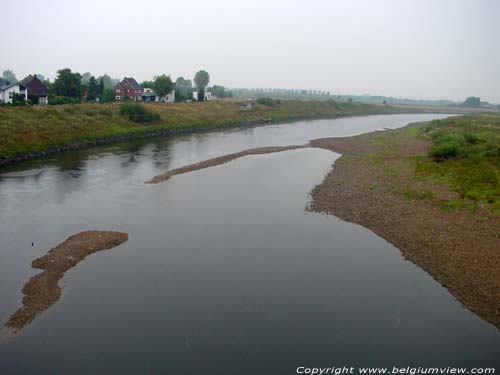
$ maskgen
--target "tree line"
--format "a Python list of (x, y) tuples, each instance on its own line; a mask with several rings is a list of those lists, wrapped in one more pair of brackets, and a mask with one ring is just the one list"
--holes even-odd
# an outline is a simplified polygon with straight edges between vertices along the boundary
[[(114, 101), (115, 97), (114, 92), (114, 87), (121, 80), (112, 78), (106, 74), (99, 76), (95, 76), (89, 72), (81, 74), (68, 68), (57, 70), (57, 75), (52, 83), (41, 74), (37, 74), (37, 77), (44, 82), (49, 91), (49, 104), (60, 104), (79, 103), (83, 101), (93, 102), (97, 101), (102, 102), (109, 102)], [(183, 77), (178, 77), (174, 83), (169, 75), (165, 74), (157, 75), (151, 80), (142, 81), (141, 86), (144, 88), (150, 88), (155, 91), (158, 96), (162, 97), (175, 90), (175, 101), (179, 102), (184, 101), (188, 101), (193, 99), (193, 90), (198, 91), (198, 100), (203, 102), (205, 95), (205, 91), (208, 87), (210, 80), (209, 74), (204, 69), (197, 72), (192, 81)], [(211, 89), (213, 95), (221, 98), (232, 97), (232, 93), (222, 86), (214, 85)], [(18, 81), (16, 76), (12, 70), (5, 70), (0, 79), (0, 86), (8, 82), (13, 83)]]

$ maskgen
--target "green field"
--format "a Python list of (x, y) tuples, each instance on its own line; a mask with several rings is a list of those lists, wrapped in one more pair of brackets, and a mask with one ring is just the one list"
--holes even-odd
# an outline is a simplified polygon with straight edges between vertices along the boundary
[(143, 104), (148, 111), (156, 114), (154, 122), (146, 124), (134, 122), (120, 114), (120, 104), (81, 104), (54, 106), (0, 107), (0, 157), (13, 157), (29, 153), (38, 152), (78, 142), (94, 141), (100, 139), (110, 139), (125, 136), (141, 136), (163, 132), (186, 132), (232, 124), (243, 124), (261, 119), (271, 119), (275, 121), (281, 121), (305, 118), (326, 118), (385, 113), (415, 112), (415, 110), (394, 108), (385, 106), (357, 103), (337, 103), (333, 101), (286, 101), (276, 102), (272, 105), (257, 104), (254, 110), (240, 107), (234, 101), (218, 100), (218, 101), (198, 103)]
[(480, 206), (484, 206), (494, 212), (500, 212), (500, 115), (482, 115), (453, 117), (430, 122), (426, 127), (422, 128), (420, 136), (433, 141), (429, 149), (429, 157), (418, 161), (416, 172), (422, 175), (430, 176), (449, 185), (459, 195), (460, 199), (441, 202), (444, 210), (455, 210), (463, 208), (469, 208), (476, 209)]

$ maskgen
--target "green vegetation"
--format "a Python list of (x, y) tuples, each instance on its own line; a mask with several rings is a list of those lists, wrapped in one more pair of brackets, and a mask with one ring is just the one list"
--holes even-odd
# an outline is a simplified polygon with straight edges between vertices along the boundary
[(269, 97), (264, 97), (256, 99), (256, 103), (268, 106), (273, 106), (277, 104), (277, 102), (273, 99)]
[(461, 105), (461, 106), (468, 107), (479, 107), (481, 103), (481, 101), (479, 97), (471, 96), (472, 97), (468, 97)]
[(124, 116), (131, 121), (139, 123), (149, 123), (160, 119), (159, 113), (154, 113), (148, 110), (142, 105), (138, 103), (131, 102), (127, 102), (120, 105), (120, 115)]
[(443, 120), (435, 120), (423, 129), (422, 135), (433, 142), (429, 149), (431, 159), (419, 160), (417, 164), (417, 172), (426, 175), (435, 177), (451, 186), (453, 190), (457, 192), (462, 201), (449, 201), (443, 202), (443, 210), (454, 210), (476, 204), (481, 204), (494, 211), (500, 210), (500, 115), (471, 115), (469, 116), (453, 117)]
[(402, 109), (358, 103), (346, 103), (338, 104), (332, 101), (283, 101), (278, 105), (271, 107), (259, 104), (252, 110), (240, 107), (230, 100), (218, 100), (218, 101), (198, 103), (140, 104), (149, 111), (159, 116), (158, 120), (147, 124), (135, 122), (120, 114), (120, 104), (115, 103), (107, 104), (90, 103), (47, 106), (0, 107), (0, 157), (11, 157), (22, 154), (42, 151), (47, 149), (77, 142), (93, 141), (104, 138), (128, 136), (139, 136), (193, 131), (237, 124), (244, 125), (256, 119), (271, 119), (275, 121), (285, 121), (304, 118), (327, 118), (384, 113), (402, 113)]

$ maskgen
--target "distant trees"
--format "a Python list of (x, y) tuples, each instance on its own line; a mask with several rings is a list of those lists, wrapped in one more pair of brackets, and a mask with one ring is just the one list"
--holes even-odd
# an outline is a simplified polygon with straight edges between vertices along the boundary
[(86, 99), (90, 101), (91, 100), (95, 100), (100, 94), (98, 91), (98, 84), (96, 78), (92, 75), (89, 79), (87, 85), (87, 94)]
[(209, 75), (206, 71), (202, 70), (201, 70), (197, 72), (194, 78), (194, 81), (197, 87), (200, 88), (205, 89), (208, 84), (210, 79)]
[(3, 71), (2, 78), (5, 84), (6, 83), (14, 83), (18, 82), (18, 81), (13, 71), (8, 69)]
[(110, 88), (107, 88), (103, 90), (101, 98), (100, 97), (100, 102), (107, 103), (105, 102), (110, 102), (114, 101), (115, 96), (114, 95), (114, 90)]
[(212, 95), (213, 95), (220, 98), (234, 97), (231, 91), (226, 91), (226, 88), (222, 86), (217, 85), (213, 85), (211, 89)]
[(153, 89), (159, 97), (163, 97), (165, 96), (172, 91), (174, 87), (171, 79), (170, 76), (163, 74), (164, 75), (156, 76), (155, 75), (154, 80), (152, 83), (152, 87)]
[(101, 81), (102, 79), (103, 83), (103, 90), (106, 89), (113, 89), (115, 86), (119, 81), (118, 79), (113, 79), (107, 74), (105, 74), (96, 78), (98, 79), (96, 80)]
[(82, 85), (87, 85), (89, 81), (92, 76), (92, 74), (90, 72), (86, 72), (81, 75), (81, 81)]
[(197, 98), (200, 102), (204, 101), (205, 94), (205, 90), (210, 80), (209, 75), (206, 71), (202, 70), (201, 70), (196, 73), (196, 74), (194, 78), (194, 81), (198, 89), (198, 98)]
[(53, 93), (58, 96), (68, 97), (73, 98), (81, 98), (82, 93), (82, 89), (81, 76), (79, 73), (73, 73), (70, 68), (66, 68), (57, 71), (57, 77), (54, 82), (52, 86)]
[(193, 89), (191, 80), (187, 79), (183, 77), (178, 77), (175, 83), (175, 99), (176, 101), (180, 101), (191, 100), (192, 98), (192, 93)]
[(480, 105), (480, 99), (479, 97), (471, 96), (472, 97), (468, 97), (461, 105), (461, 106), (466, 107), (479, 107)]

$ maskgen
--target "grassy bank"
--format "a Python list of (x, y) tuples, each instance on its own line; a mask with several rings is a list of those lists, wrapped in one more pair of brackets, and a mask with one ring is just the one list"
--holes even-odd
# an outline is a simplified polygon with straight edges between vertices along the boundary
[(458, 199), (441, 201), (441, 208), (448, 210), (454, 210), (469, 208), (474, 211), (485, 207), (490, 213), (500, 213), (500, 115), (476, 115), (474, 116), (464, 116), (433, 121), (427, 126), (423, 128), (420, 134), (424, 139), (429, 139), (432, 143), (429, 149), (429, 155), (417, 160), (416, 177), (434, 177), (437, 181), (447, 184), (452, 190), (458, 194)]
[(254, 110), (243, 108), (230, 101), (215, 101), (202, 103), (143, 104), (149, 112), (156, 114), (154, 123), (145, 124), (137, 123), (120, 114), (120, 104), (84, 104), (57, 106), (31, 107), (0, 107), (0, 158), (10, 158), (57, 148), (66, 145), (113, 138), (141, 136), (148, 134), (189, 131), (232, 124), (244, 124), (270, 118), (274, 121), (281, 121), (304, 118), (328, 118), (371, 114), (415, 112), (415, 110), (394, 108), (384, 106), (356, 103), (336, 103), (332, 101), (282, 101), (271, 106), (258, 104)]

